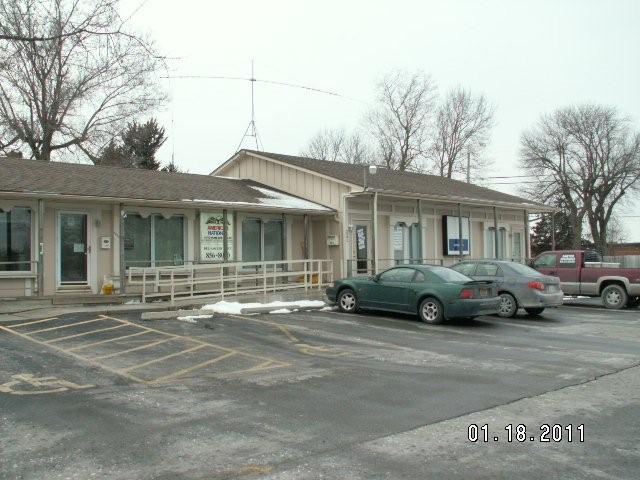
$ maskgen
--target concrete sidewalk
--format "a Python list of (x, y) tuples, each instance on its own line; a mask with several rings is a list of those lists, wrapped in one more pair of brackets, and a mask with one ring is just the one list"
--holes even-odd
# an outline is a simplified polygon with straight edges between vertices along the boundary
[[(58, 316), (71, 313), (88, 312), (113, 313), (127, 311), (158, 311), (188, 309), (198, 309), (207, 304), (215, 303), (223, 299), (218, 297), (176, 300), (173, 305), (165, 301), (158, 301), (150, 303), (104, 304), (87, 306), (77, 305), (52, 305), (51, 299), (32, 299), (0, 300), (0, 325), (4, 322), (10, 322), (18, 320), (38, 319), (47, 317)], [(229, 296), (225, 295), (224, 300), (246, 303), (253, 302), (266, 303), (276, 301), (315, 300), (326, 300), (324, 289), (311, 289), (307, 291), (301, 289), (263, 294), (247, 294), (235, 296)]]

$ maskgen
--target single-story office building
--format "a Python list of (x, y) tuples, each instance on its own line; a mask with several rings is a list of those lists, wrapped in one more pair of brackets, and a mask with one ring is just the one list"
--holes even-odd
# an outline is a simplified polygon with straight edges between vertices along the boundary
[(253, 180), (327, 206), (338, 213), (330, 220), (312, 220), (310, 227), (311, 250), (315, 258), (331, 258), (338, 276), (378, 271), (396, 264), (416, 262), (450, 265), (459, 260), (460, 252), (458, 245), (462, 243), (464, 256), (471, 258), (496, 258), (520, 261), (530, 257), (529, 234), (529, 214), (553, 212), (554, 208), (522, 198), (472, 184), (437, 176), (378, 168), (374, 174), (365, 166), (250, 150), (240, 150), (211, 174)]
[(336, 217), (334, 209), (268, 187), (255, 181), (211, 176), (9, 158), (0, 158), (0, 298), (7, 297), (100, 294), (105, 284), (113, 285), (116, 293), (137, 292), (140, 287), (120, 288), (121, 284), (127, 285), (127, 272), (133, 268), (149, 267), (150, 271), (173, 266), (241, 260), (255, 262), (305, 258), (305, 221), (321, 222)]
[[(363, 166), (247, 150), (241, 150), (209, 175), (179, 174), (144, 170), (7, 158), (0, 159), (0, 297), (17, 297), (33, 295), (98, 294), (109, 284), (119, 293), (140, 293), (140, 283), (132, 282), (131, 272), (144, 268), (144, 276), (163, 275), (180, 265), (236, 264), (236, 273), (249, 262), (251, 269), (268, 269), (255, 263), (271, 262), (276, 284), (276, 266), (282, 270), (298, 268), (283, 263), (313, 258), (329, 262), (332, 277), (370, 273), (398, 263), (421, 262), (451, 264), (460, 258), (460, 244), (464, 256), (476, 258), (510, 258), (521, 260), (528, 256), (528, 214), (554, 211), (551, 207), (475, 185), (435, 176), (378, 169), (374, 175)], [(297, 282), (301, 276), (296, 276), (277, 281)]]

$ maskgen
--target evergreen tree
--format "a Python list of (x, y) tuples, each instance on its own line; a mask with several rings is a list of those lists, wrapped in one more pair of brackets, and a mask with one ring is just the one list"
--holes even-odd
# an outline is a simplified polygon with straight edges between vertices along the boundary
[(134, 159), (137, 168), (156, 170), (160, 169), (160, 162), (156, 160), (155, 156), (159, 148), (166, 142), (165, 129), (159, 126), (155, 119), (151, 119), (145, 123), (139, 124), (134, 121), (128, 125), (126, 130), (122, 135), (122, 147), (128, 156)]

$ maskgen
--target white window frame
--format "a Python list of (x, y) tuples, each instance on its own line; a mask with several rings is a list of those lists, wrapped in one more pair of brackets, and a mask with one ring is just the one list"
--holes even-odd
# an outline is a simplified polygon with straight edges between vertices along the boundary
[(37, 219), (38, 214), (37, 209), (34, 205), (19, 203), (14, 205), (12, 204), (4, 205), (0, 204), (0, 209), (3, 212), (9, 212), (14, 208), (22, 208), (29, 209), (31, 213), (30, 218), (30, 235), (31, 239), (30, 254), (30, 262), (28, 270), (20, 271), (0, 271), (0, 278), (11, 278), (32, 277), (36, 274), (35, 263), (38, 259), (38, 249), (37, 232), (38, 228)]
[(291, 222), (283, 218), (281, 214), (257, 214), (236, 212), (236, 216), (237, 220), (236, 227), (237, 250), (236, 255), (241, 263), (246, 261), (242, 258), (243, 244), (243, 233), (242, 228), (243, 224), (246, 219), (259, 220), (260, 224), (260, 259), (255, 262), (263, 262), (265, 253), (264, 234), (264, 224), (267, 222), (279, 221), (282, 225), (285, 243), (283, 246), (283, 263), (290, 255), (290, 249), (291, 237), (289, 229)]
[[(137, 215), (143, 218), (151, 217), (150, 226), (150, 267), (147, 268), (156, 268), (155, 249), (155, 217), (158, 216), (167, 217), (161, 213), (156, 212), (152, 212), (147, 215), (147, 217), (143, 216), (139, 211), (133, 210), (125, 210), (125, 215)], [(188, 217), (180, 212), (175, 214), (171, 214), (168, 218), (172, 218), (177, 216), (182, 217), (183, 221), (183, 265), (187, 265), (187, 255), (188, 241), (187, 237), (188, 231)], [(126, 226), (124, 221), (123, 224), (124, 231), (122, 237), (124, 239), (126, 232)], [(122, 262), (125, 262), (124, 257)], [(126, 267), (128, 270), (129, 266)]]

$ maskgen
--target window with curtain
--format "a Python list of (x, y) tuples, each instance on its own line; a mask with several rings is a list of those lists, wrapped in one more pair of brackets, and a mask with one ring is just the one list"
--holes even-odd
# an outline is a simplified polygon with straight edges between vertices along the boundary
[(247, 218), (242, 223), (242, 262), (249, 262), (260, 261), (262, 256), (261, 247), (261, 223), (260, 219)]
[(499, 228), (498, 231), (498, 259), (504, 259), (506, 254), (506, 230), (503, 228)]
[(393, 245), (394, 259), (396, 264), (402, 263), (406, 256), (405, 247), (405, 237), (406, 233), (405, 230), (406, 226), (403, 222), (399, 222), (395, 224), (393, 231)]
[(185, 242), (184, 225), (184, 216), (173, 216), (167, 219), (160, 215), (151, 215), (145, 218), (138, 214), (128, 212), (124, 222), (124, 258), (126, 267), (139, 267), (184, 265)]
[(14, 207), (9, 212), (0, 211), (0, 271), (31, 271), (31, 262), (31, 209), (20, 207)]
[(513, 235), (512, 239), (513, 243), (512, 250), (512, 258), (515, 260), (522, 260), (522, 251), (521, 240), (522, 234), (519, 232), (514, 232)]

